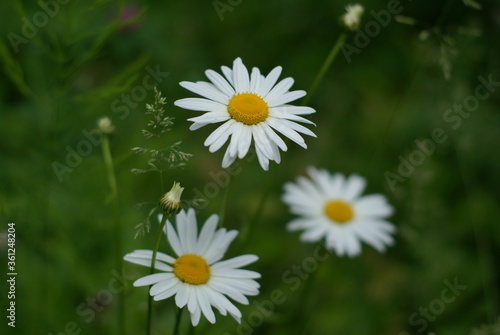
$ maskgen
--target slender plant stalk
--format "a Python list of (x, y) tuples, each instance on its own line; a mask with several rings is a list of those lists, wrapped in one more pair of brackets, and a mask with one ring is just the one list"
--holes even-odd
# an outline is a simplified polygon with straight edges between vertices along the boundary
[[(150, 274), (153, 274), (155, 271), (155, 264), (158, 250), (162, 235), (162, 232), (169, 216), (165, 214), (163, 216), (155, 237), (155, 242), (152, 257), (151, 265), (150, 270)], [(148, 290), (148, 310), (147, 314), (146, 333), (148, 335), (152, 334), (151, 333), (152, 310), (152, 297), (149, 293), (149, 288)]]
[(219, 214), (219, 227), (223, 227), (224, 223), (224, 220), (226, 215), (226, 211), (230, 189), (231, 182), (234, 177), (229, 180), (228, 184), (225, 189), (224, 192), (222, 200), (222, 202)]
[(174, 326), (173, 335), (179, 335), (180, 324), (181, 322), (183, 312), (183, 308), (179, 308), (176, 317), (176, 321)]
[(262, 194), (260, 198), (253, 216), (249, 221), (244, 222), (244, 226), (240, 229), (241, 238), (244, 243), (250, 240), (252, 231), (255, 231), (255, 227), (259, 222), (270, 194), (277, 176), (280, 169), (280, 165), (277, 166), (273, 168), (269, 181), (266, 188)]
[[(122, 226), (120, 220), (120, 216), (118, 194), (117, 185), (113, 162), (110, 147), (110, 140), (109, 135), (103, 134), (102, 148), (103, 156), (106, 168), (108, 181), (111, 191), (111, 195), (110, 195), (113, 206), (114, 216), (114, 232), (116, 241), (115, 242), (115, 259), (117, 270), (120, 272), (123, 267), (122, 250)], [(118, 334), (125, 335), (125, 306), (124, 299), (125, 293), (123, 290), (118, 293)]]
[(334, 60), (336, 56), (340, 50), (347, 36), (347, 32), (342, 32), (335, 43), (316, 76), (311, 86), (307, 92), (308, 92), (307, 96), (303, 99), (303, 105), (307, 105), (311, 99), (312, 96), (321, 82)]

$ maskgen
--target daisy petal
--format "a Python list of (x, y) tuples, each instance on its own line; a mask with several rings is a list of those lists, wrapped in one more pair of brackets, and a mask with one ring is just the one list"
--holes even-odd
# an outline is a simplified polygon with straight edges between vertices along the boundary
[(182, 108), (195, 111), (204, 111), (208, 112), (216, 110), (223, 110), (227, 107), (221, 103), (206, 99), (198, 98), (183, 98), (185, 99), (175, 100), (174, 105)]
[(283, 67), (279, 66), (274, 68), (262, 82), (261, 85), (256, 92), (256, 94), (262, 97), (265, 97), (276, 83), (282, 71), (282, 68)]
[(226, 94), (224, 94), (213, 85), (212, 86), (208, 85), (204, 85), (203, 83), (196, 83), (184, 81), (180, 82), (180, 86), (207, 99), (212, 100), (218, 102), (222, 104), (227, 104), (229, 100), (229, 96)]
[(238, 58), (234, 61), (233, 66), (233, 76), (234, 84), (236, 92), (248, 92), (250, 88), (250, 83), (249, 74), (247, 69), (244, 65), (241, 59), (242, 58)]
[(232, 97), (235, 93), (235, 92), (233, 88), (221, 75), (216, 72), (212, 70), (208, 70), (204, 73), (207, 77), (221, 92), (223, 94), (227, 97)]

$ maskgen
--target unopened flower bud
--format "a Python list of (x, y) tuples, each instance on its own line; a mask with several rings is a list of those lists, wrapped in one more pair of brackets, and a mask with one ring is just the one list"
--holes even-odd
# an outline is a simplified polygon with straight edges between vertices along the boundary
[(184, 188), (180, 187), (180, 183), (174, 182), (173, 186), (172, 186), (171, 190), (162, 196), (159, 203), (160, 207), (165, 214), (166, 215), (174, 215), (178, 214), (181, 210), (181, 205), (180, 198)]
[(100, 132), (105, 135), (110, 135), (114, 134), (115, 130), (115, 127), (112, 122), (110, 118), (106, 117), (101, 117), (97, 122), (97, 127)]
[(340, 19), (340, 23), (346, 28), (353, 31), (358, 29), (360, 25), (361, 21), (361, 17), (364, 11), (364, 7), (363, 6), (358, 4), (353, 4), (355, 5), (350, 5), (346, 6), (346, 9), (347, 13), (341, 16)]

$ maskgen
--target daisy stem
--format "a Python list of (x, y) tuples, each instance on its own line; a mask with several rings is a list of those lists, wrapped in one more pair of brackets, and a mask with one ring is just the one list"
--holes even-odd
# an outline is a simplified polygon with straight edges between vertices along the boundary
[[(120, 219), (120, 214), (118, 196), (116, 177), (115, 175), (113, 161), (110, 148), (110, 136), (107, 134), (103, 134), (102, 149), (104, 162), (106, 167), (108, 180), (111, 191), (110, 197), (113, 204), (114, 218), (115, 249), (115, 259), (117, 270), (120, 272), (123, 266), (122, 251), (122, 229)], [(125, 334), (125, 314), (124, 291), (119, 291), (118, 314), (118, 322), (119, 334)]]
[[(155, 271), (155, 266), (157, 254), (159, 246), (161, 239), (163, 229), (166, 223), (169, 216), (165, 214), (163, 216), (155, 237), (155, 242), (153, 250), (150, 270), (150, 274), (153, 274)], [(148, 310), (147, 314), (146, 333), (148, 335), (152, 334), (151, 333), (152, 309), (152, 296), (150, 295), (148, 289)]]
[(346, 32), (342, 32), (335, 43), (316, 76), (311, 86), (307, 92), (308, 92), (307, 96), (304, 99), (302, 105), (308, 105), (311, 98), (327, 72), (336, 56), (341, 48), (347, 36)]
[(260, 219), (267, 203), (268, 198), (271, 193), (273, 187), (279, 171), (281, 165), (277, 165), (279, 166), (274, 167), (271, 173), (270, 179), (267, 184), (267, 186), (262, 194), (261, 198), (260, 198), (255, 212), (253, 216), (250, 221), (246, 221), (240, 230), (240, 237), (242, 241), (247, 242), (251, 237), (251, 232), (256, 230), (256, 226)]
[(231, 182), (233, 178), (231, 178), (228, 183), (224, 191), (221, 208), (220, 207), (219, 218), (219, 228), (220, 228), (224, 226), (224, 222), (229, 193)]
[(178, 335), (179, 333), (180, 325), (182, 317), (183, 308), (179, 308), (176, 317), (176, 321), (174, 326), (173, 335)]

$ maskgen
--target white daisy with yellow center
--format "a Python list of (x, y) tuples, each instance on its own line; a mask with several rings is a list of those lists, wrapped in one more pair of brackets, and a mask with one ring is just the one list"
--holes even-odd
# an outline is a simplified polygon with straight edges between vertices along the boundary
[[(181, 211), (176, 217), (177, 232), (167, 220), (164, 231), (171, 246), (177, 257), (172, 257), (158, 251), (155, 268), (161, 272), (146, 276), (135, 281), (134, 286), (146, 286), (151, 285), (150, 294), (155, 301), (166, 299), (175, 295), (175, 303), (180, 308), (186, 306), (190, 313), (193, 326), (198, 324), (202, 313), (211, 323), (215, 323), (215, 315), (211, 306), (215, 307), (222, 315), (230, 314), (239, 324), (242, 316), (240, 311), (228, 298), (242, 304), (249, 304), (247, 296), (254, 296), (258, 294), (260, 285), (253, 279), (260, 278), (260, 273), (240, 268), (256, 261), (258, 257), (254, 255), (244, 255), (232, 258), (224, 261), (220, 261), (232, 240), (238, 235), (237, 231), (227, 231), (223, 228), (217, 230), (218, 216), (214, 214), (208, 218), (198, 236), (195, 211), (191, 208), (187, 212)], [(125, 261), (150, 267), (152, 260), (152, 250), (136, 250), (124, 256)]]
[(306, 92), (301, 90), (289, 91), (294, 82), (293, 78), (286, 78), (277, 83), (282, 70), (279, 66), (273, 69), (267, 76), (263, 76), (258, 68), (253, 68), (250, 74), (239, 57), (234, 61), (232, 69), (225, 66), (221, 67), (223, 76), (212, 70), (207, 70), (205, 74), (211, 82), (180, 82), (181, 86), (203, 97), (204, 98), (186, 98), (175, 101), (175, 105), (185, 109), (206, 112), (202, 115), (187, 120), (194, 122), (189, 129), (195, 130), (209, 124), (225, 122), (209, 135), (204, 144), (212, 152), (219, 150), (231, 136), (230, 142), (223, 159), (222, 167), (226, 168), (238, 158), (243, 158), (247, 154), (253, 140), (255, 144), (255, 150), (260, 164), (264, 170), (268, 170), (270, 160), (280, 164), (281, 159), (279, 149), (286, 151), (288, 147), (276, 132), (280, 133), (306, 149), (307, 147), (304, 140), (300, 133), (315, 137), (313, 132), (296, 122), (314, 124), (300, 115), (314, 114), (315, 110), (309, 107), (287, 105), (291, 102), (305, 96)]
[(333, 250), (340, 256), (346, 255), (353, 257), (361, 253), (361, 241), (365, 242), (381, 252), (385, 251), (386, 246), (392, 245), (394, 241), (392, 235), (396, 227), (384, 219), (393, 214), (393, 209), (387, 202), (383, 195), (377, 194), (361, 196), (366, 184), (365, 179), (354, 174), (347, 178), (338, 173), (332, 175), (327, 171), (310, 167), (306, 170), (311, 178), (298, 177), (296, 183), (286, 183), (284, 187), (285, 192), (281, 200), (289, 206), (291, 213), (302, 216), (289, 222), (286, 228), (291, 231), (304, 230), (300, 239), (305, 242), (317, 242), (324, 238), (328, 249)]

